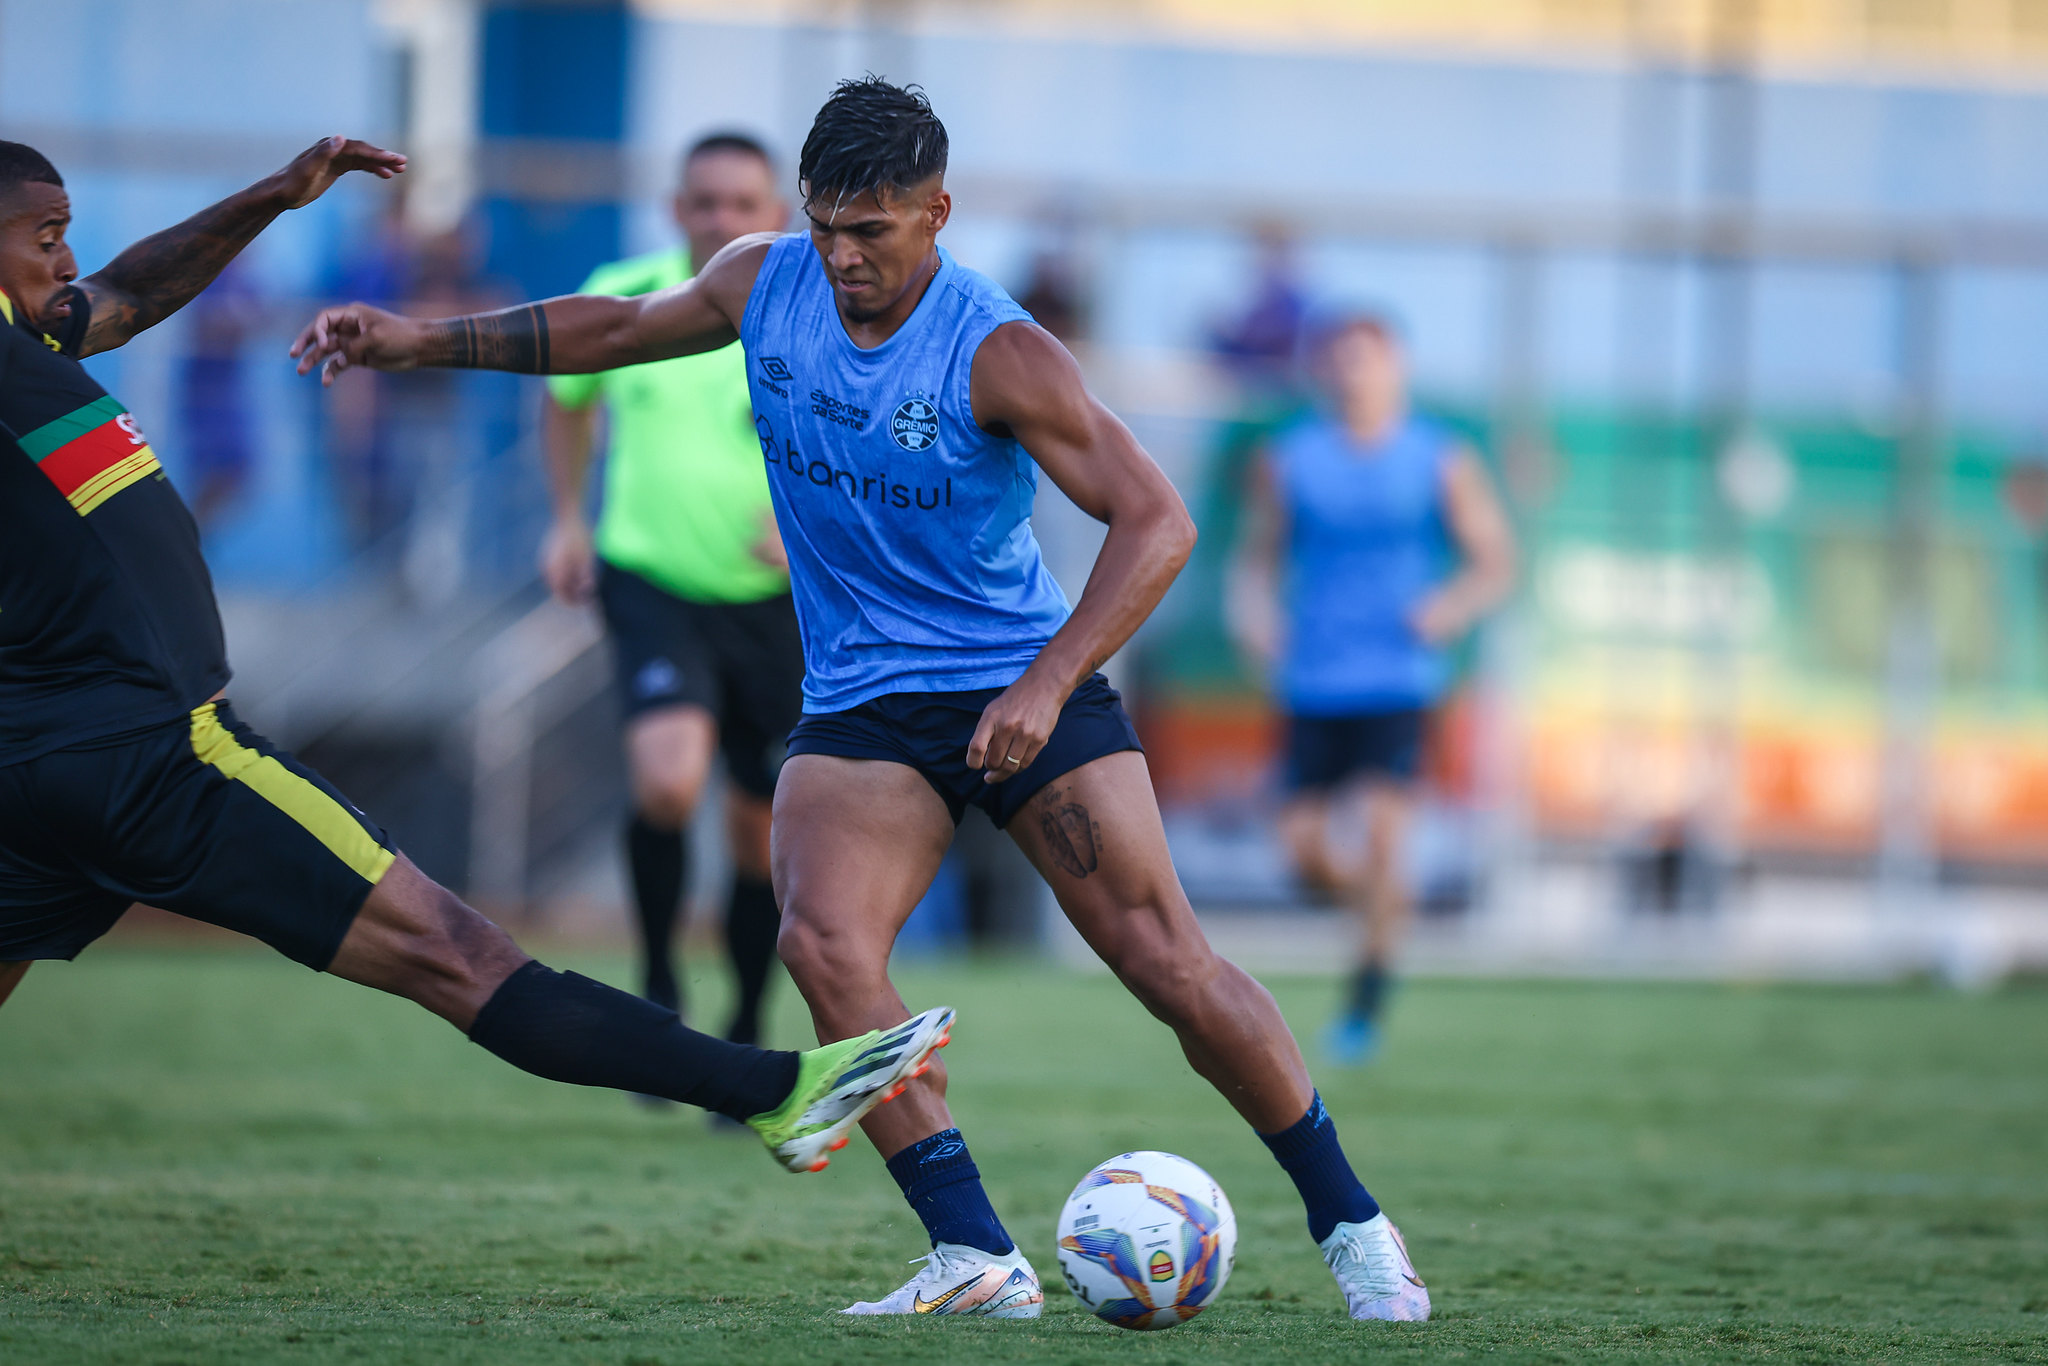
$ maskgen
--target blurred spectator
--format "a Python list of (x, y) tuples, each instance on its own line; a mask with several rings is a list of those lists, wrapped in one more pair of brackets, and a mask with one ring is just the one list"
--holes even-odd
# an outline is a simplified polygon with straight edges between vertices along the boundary
[(186, 309), (186, 348), (178, 368), (177, 388), (183, 451), (189, 464), (185, 492), (199, 526), (209, 529), (246, 488), (252, 469), (251, 418), (242, 353), (261, 320), (262, 303), (245, 259), (236, 259)]
[(1259, 230), (1257, 237), (1257, 271), (1249, 304), (1235, 319), (1218, 325), (1211, 333), (1211, 349), (1240, 380), (1257, 389), (1286, 389), (1292, 376), (1301, 329), (1307, 310), (1307, 300), (1299, 281), (1293, 240), (1284, 227), (1270, 223)]
[[(326, 449), (351, 548), (360, 551), (385, 538), (403, 522), (407, 500), (400, 496), (391, 446), (392, 426), (385, 406), (390, 377), (359, 368), (338, 376), (323, 407)], [(360, 301), (390, 308), (402, 308), (412, 288), (419, 246), (405, 220), (402, 196), (392, 196), (374, 228), (341, 263), (328, 292), (338, 300)]]
[(1077, 272), (1070, 254), (1063, 249), (1047, 248), (1036, 254), (1024, 289), (1016, 296), (1016, 300), (1038, 324), (1064, 343), (1069, 344), (1084, 339), (1087, 333), (1087, 318)]
[[(1512, 584), (1514, 551), (1509, 526), (1478, 457), (1450, 432), (1409, 410), (1404, 349), (1391, 323), (1375, 314), (1351, 313), (1334, 317), (1307, 339), (1310, 370), (1323, 404), (1269, 442), (1256, 467), (1241, 559), (1233, 579), (1232, 624), (1243, 646), (1271, 668), (1287, 724), (1283, 834), (1303, 879), (1340, 897), (1358, 913), (1362, 935), (1360, 958), (1346, 1002), (1328, 1040), (1335, 1061), (1354, 1063), (1371, 1056), (1390, 970), (1411, 909), (1401, 857), (1415, 796), (1426, 724), (1450, 677), (1446, 648), (1507, 594)], [(1365, 839), (1361, 857), (1342, 852), (1330, 828), (1338, 812), (1362, 814)]]
[[(417, 599), (432, 601), (448, 598), (461, 587), (470, 508), (468, 477), (483, 463), (486, 426), (480, 414), (471, 414), (470, 396), (495, 378), (435, 367), (379, 377), (386, 387), (380, 411), (388, 415), (384, 444), (393, 459), (385, 474), (405, 532), (400, 567), (407, 590)], [(423, 317), (447, 317), (490, 310), (514, 301), (514, 292), (485, 275), (486, 244), (473, 216), (449, 230), (426, 238), (419, 246), (404, 311)]]
[(1625, 903), (1631, 913), (1671, 915), (1710, 911), (1720, 900), (1725, 872), (1695, 823), (1677, 815), (1655, 821), (1621, 851), (1621, 872)]
[[(418, 597), (442, 597), (459, 584), (466, 506), (459, 489), (482, 437), (482, 426), (465, 416), (466, 396), (477, 378), (457, 371), (428, 369), (396, 375), (354, 369), (339, 376), (326, 405), (326, 445), (352, 547), (359, 551), (381, 547)], [(339, 298), (369, 302), (420, 316), (439, 317), (491, 309), (510, 297), (483, 274), (484, 245), (473, 219), (443, 233), (421, 238), (393, 208), (341, 267), (330, 291)]]

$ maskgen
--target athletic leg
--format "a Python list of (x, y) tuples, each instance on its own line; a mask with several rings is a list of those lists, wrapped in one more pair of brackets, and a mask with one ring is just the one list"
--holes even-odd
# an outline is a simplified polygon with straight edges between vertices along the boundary
[(1306, 1114), (1314, 1094), (1302, 1056), (1270, 993), (1251, 977), (1213, 952), (1197, 923), (1172, 865), (1144, 757), (1135, 750), (1100, 757), (1053, 781), (1030, 799), (1006, 827), (1051, 886), (1065, 913), (1094, 950), (1151, 1012), (1175, 1031), (1192, 1066), (1262, 1134), (1282, 1131)]
[(1299, 877), (1310, 887), (1321, 893), (1338, 892), (1345, 883), (1344, 873), (1332, 850), (1330, 836), (1331, 804), (1324, 792), (1311, 792), (1295, 795), (1281, 810), (1278, 820), (1279, 832)]
[[(886, 971), (895, 937), (931, 882), (952, 839), (953, 821), (944, 802), (916, 771), (903, 764), (800, 753), (783, 764), (774, 802), (771, 847), (775, 891), (782, 908), (778, 953), (811, 1011), (820, 1039), (895, 1025), (909, 1014)], [(885, 1159), (921, 1139), (951, 1127), (944, 1067), (936, 1065), (899, 1100), (862, 1126)]]
[(824, 1154), (844, 1145), (846, 1131), (925, 1065), (933, 1049), (944, 1045), (950, 1010), (927, 1011), (900, 1029), (877, 1035), (863, 1031), (804, 1054), (773, 1052), (722, 1040), (688, 1029), (673, 1011), (573, 973), (557, 973), (529, 958), (499, 929), (399, 856), (360, 910), (328, 970), (344, 978), (410, 998), (465, 1030), (471, 1040), (515, 1066), (551, 1080), (657, 1095), (749, 1122), (789, 1170), (816, 1170), (825, 1165)]
[(702, 635), (717, 659), (721, 750), (729, 782), (726, 821), (735, 874), (725, 921), (725, 940), (737, 990), (727, 1038), (750, 1043), (760, 1040), (762, 1004), (774, 967), (781, 914), (772, 883), (770, 830), (777, 780), (791, 733), (803, 718), (804, 650), (792, 600), (787, 596), (701, 609)]
[(684, 1027), (673, 1012), (572, 973), (556, 973), (531, 960), (503, 931), (400, 857), (375, 887), (327, 969), (336, 976), (409, 998), (468, 1033), (472, 1040), (521, 1069), (555, 1080), (652, 1094), (742, 1118), (776, 1108), (796, 1081), (796, 1055), (760, 1050), (719, 1040)]
[(1360, 954), (1347, 1003), (1345, 1024), (1360, 1022), (1369, 1030), (1377, 1026), (1389, 982), (1392, 965), (1411, 918), (1411, 906), (1402, 859), (1414, 802), (1405, 785), (1376, 781), (1359, 795), (1358, 806), (1365, 834), (1363, 855), (1345, 877), (1344, 897), (1359, 919)]
[(725, 941), (734, 972), (736, 988), (733, 1015), (725, 1036), (732, 1041), (758, 1043), (761, 1031), (760, 1017), (767, 987), (775, 964), (780, 915), (772, 883), (770, 845), (772, 802), (735, 789), (727, 798), (727, 823), (734, 865), (734, 882), (725, 920)]
[(1145, 759), (1135, 750), (1100, 757), (1056, 779), (1030, 798), (1007, 827), (1045, 877), (1075, 927), (1134, 994), (1176, 1033), (1191, 1064), (1246, 1118), (1293, 1181), (1304, 1203), (1308, 1223), (1356, 1318), (1427, 1318), (1427, 1299), (1393, 1228), (1353, 1172), (1285, 1021), (1267, 990), (1209, 947), (1173, 871)]
[[(891, 762), (799, 753), (784, 764), (777, 790), (771, 843), (776, 885), (783, 909), (779, 950), (823, 1037), (844, 1029), (883, 1028), (903, 1018), (906, 1010), (886, 971), (895, 936), (932, 881), (952, 837), (953, 819), (946, 804), (914, 769)], [(972, 1157), (945, 1104), (946, 1073), (936, 1065), (912, 1083), (902, 1099), (869, 1117), (863, 1126), (925, 1228), (934, 1250), (923, 1272), (883, 1300), (852, 1306), (853, 1313), (910, 1313), (920, 1301), (946, 1312), (1036, 1318), (1043, 1303), (1038, 1281), (986, 1198)]]
[(674, 935), (688, 878), (687, 828), (703, 792), (716, 740), (716, 724), (710, 711), (700, 705), (677, 705), (640, 712), (627, 723), (625, 743), (634, 809), (624, 834), (642, 956), (643, 995), (672, 1010), (683, 1004), (673, 956)]

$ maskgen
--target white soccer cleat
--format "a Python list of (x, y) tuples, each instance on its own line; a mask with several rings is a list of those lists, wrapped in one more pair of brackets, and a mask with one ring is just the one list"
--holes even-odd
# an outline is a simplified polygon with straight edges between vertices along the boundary
[(1361, 1320), (1426, 1321), (1430, 1316), (1430, 1301), (1424, 1282), (1417, 1276), (1399, 1232), (1383, 1212), (1364, 1222), (1340, 1223), (1319, 1246), (1345, 1297), (1350, 1318)]
[(925, 1265), (910, 1281), (880, 1301), (857, 1303), (840, 1312), (852, 1315), (896, 1315), (927, 1314), (990, 1317), (1008, 1319), (1038, 1319), (1043, 1309), (1043, 1294), (1038, 1277), (1019, 1247), (1000, 1256), (963, 1245), (939, 1243), (924, 1260)]

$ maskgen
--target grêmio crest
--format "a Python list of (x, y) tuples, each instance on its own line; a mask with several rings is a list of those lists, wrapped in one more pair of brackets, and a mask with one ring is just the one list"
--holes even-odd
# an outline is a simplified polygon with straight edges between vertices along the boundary
[(894, 411), (890, 420), (890, 434), (899, 447), (913, 453), (926, 451), (935, 445), (939, 434), (939, 416), (934, 404), (922, 397), (914, 396), (902, 402)]

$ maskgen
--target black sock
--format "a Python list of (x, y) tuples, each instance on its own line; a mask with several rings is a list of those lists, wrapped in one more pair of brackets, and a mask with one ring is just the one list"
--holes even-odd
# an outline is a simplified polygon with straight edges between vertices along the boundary
[(934, 1244), (944, 1242), (965, 1245), (996, 1255), (1005, 1255), (1016, 1246), (997, 1218), (983, 1188), (978, 1170), (957, 1127), (926, 1138), (896, 1153), (885, 1163)]
[(1340, 1222), (1367, 1222), (1379, 1213), (1379, 1207), (1357, 1178), (1340, 1146), (1334, 1124), (1317, 1092), (1304, 1116), (1283, 1132), (1258, 1135), (1296, 1185), (1305, 1206), (1310, 1235), (1320, 1245)]
[(788, 1097), (798, 1078), (798, 1054), (768, 1051), (720, 1040), (687, 1028), (673, 1012), (577, 974), (556, 972), (530, 960), (508, 977), (479, 1012), (468, 1033), (471, 1040), (512, 1065), (551, 1080), (658, 1096), (741, 1119), (777, 1108)]
[(779, 911), (770, 882), (740, 875), (735, 878), (725, 924), (727, 950), (734, 970), (737, 992), (734, 1012), (726, 1039), (747, 1044), (757, 1043), (760, 1036), (760, 1014), (767, 985), (776, 957), (776, 945), (779, 928)]
[(1349, 989), (1348, 1013), (1355, 1018), (1376, 1021), (1383, 1006), (1389, 983), (1389, 977), (1385, 964), (1377, 960), (1369, 960), (1357, 969)]
[(688, 854), (685, 831), (658, 829), (635, 814), (628, 823), (625, 840), (642, 949), (644, 997), (658, 1004), (679, 1012), (683, 1004), (673, 962), (673, 938), (687, 876)]

